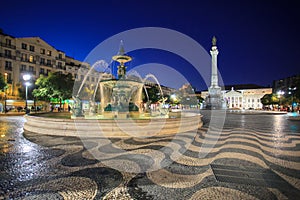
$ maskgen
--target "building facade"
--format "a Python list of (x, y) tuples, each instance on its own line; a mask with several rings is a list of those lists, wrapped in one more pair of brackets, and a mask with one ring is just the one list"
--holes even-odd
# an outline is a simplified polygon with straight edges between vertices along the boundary
[(300, 79), (300, 75), (295, 75), (293, 76), (292, 76), (273, 81), (273, 85), (272, 86), (274, 93), (276, 93), (280, 91), (285, 92), (283, 93), (288, 94), (290, 92), (291, 88), (293, 88), (297, 87), (297, 80), (299, 80)]
[[(221, 91), (222, 95), (222, 97), (226, 103), (226, 107), (230, 109), (261, 109), (263, 108), (263, 104), (261, 102), (261, 98), (266, 94), (271, 94), (272, 92), (272, 88), (262, 88), (264, 87), (256, 88), (252, 88), (246, 87), (244, 88), (238, 87), (235, 90), (233, 86), (229, 91), (226, 86), (225, 89)], [(204, 98), (208, 95), (208, 91), (205, 91), (201, 92), (201, 97)]]
[(31, 37), (17, 38), (7, 34), (0, 32), (0, 73), (5, 76), (5, 80), (7, 81), (8, 87), (5, 93), (5, 98), (9, 100), (18, 100), (22, 98), (19, 95), (19, 88), (24, 87), (23, 75), (27, 74), (31, 75), (31, 83), (34, 83), (37, 78), (41, 75), (47, 76), (50, 72), (60, 72), (66, 74), (71, 73), (74, 78), (76, 78), (78, 69), (83, 65), (89, 65), (68, 56), (62, 51), (55, 48), (49, 44), (39, 37)]

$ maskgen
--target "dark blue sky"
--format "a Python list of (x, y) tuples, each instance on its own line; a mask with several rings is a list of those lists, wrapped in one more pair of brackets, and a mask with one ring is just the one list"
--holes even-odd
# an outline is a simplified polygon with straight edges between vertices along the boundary
[[(300, 33), (299, 29), (300, 19), (300, 1), (271, 1), (267, 0), (235, 1), (218, 0), (214, 1), (169, 0), (135, 1), (131, 0), (93, 1), (89, 0), (81, 1), (71, 0), (73, 1), (53, 0), (44, 2), (39, 0), (2, 0), (0, 5), (1, 9), (0, 16), (0, 27), (8, 34), (18, 37), (38, 36), (56, 48), (64, 51), (68, 55), (80, 60), (84, 60), (88, 53), (99, 43), (117, 33), (130, 29), (149, 26), (169, 28), (184, 33), (198, 42), (209, 52), (211, 45), (211, 39), (214, 34), (218, 40), (217, 46), (219, 50), (218, 65), (221, 75), (226, 85), (251, 83), (263, 85), (271, 85), (273, 80), (300, 73), (300, 51), (298, 46), (300, 42)], [(183, 71), (189, 81), (200, 90), (206, 87), (188, 66)], [(183, 61), (179, 61), (181, 66), (177, 63), (173, 64), (166, 60), (167, 55), (159, 56), (154, 57), (155, 62), (167, 62), (169, 66), (182, 70)], [(136, 51), (140, 63), (149, 62), (151, 57), (147, 57)]]

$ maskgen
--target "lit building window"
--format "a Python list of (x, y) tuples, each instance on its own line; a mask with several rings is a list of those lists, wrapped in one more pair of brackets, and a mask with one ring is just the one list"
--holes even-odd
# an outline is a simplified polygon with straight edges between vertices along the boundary
[(31, 54), (29, 57), (29, 62), (34, 62), (34, 58)]
[(43, 54), (45, 54), (45, 49), (40, 49), (40, 53)]
[(51, 51), (48, 50), (47, 53), (48, 56), (51, 56)]

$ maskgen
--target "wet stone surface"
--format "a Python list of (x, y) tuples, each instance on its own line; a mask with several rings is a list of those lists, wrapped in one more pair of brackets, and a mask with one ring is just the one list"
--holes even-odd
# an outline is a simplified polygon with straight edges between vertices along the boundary
[(138, 138), (121, 139), (117, 138), (105, 140), (97, 138), (89, 139), (82, 139), (74, 137), (61, 137), (45, 135), (37, 135), (33, 133), (23, 131), (24, 118), (20, 116), (16, 117), (0, 117), (0, 199), (164, 199), (300, 199), (300, 121), (289, 121), (285, 115), (241, 115), (234, 113), (227, 113), (222, 132), (206, 132), (210, 127), (210, 113), (202, 110), (204, 125), (196, 135), (192, 133), (178, 134), (176, 138), (170, 136), (160, 137)]

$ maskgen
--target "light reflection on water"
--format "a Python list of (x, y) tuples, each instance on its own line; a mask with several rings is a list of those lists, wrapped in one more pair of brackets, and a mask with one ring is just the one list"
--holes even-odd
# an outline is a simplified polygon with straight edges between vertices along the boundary
[[(25, 121), (23, 117), (0, 117), (0, 164), (1, 162), (0, 171), (0, 176), (4, 176), (6, 178), (6, 182), (2, 184), (3, 177), (0, 177), (0, 183), (8, 190), (13, 190), (16, 184), (28, 180), (32, 180), (39, 177), (47, 175), (51, 169), (51, 164), (48, 163), (47, 156), (49, 159), (49, 152), (43, 151), (42, 147), (27, 140), (22, 136), (23, 132), (22, 128)], [(276, 138), (283, 137), (287, 134), (295, 134), (300, 135), (300, 121), (289, 121), (285, 115), (251, 115), (227, 114), (226, 117), (224, 128), (229, 129), (239, 128), (240, 129), (256, 131), (273, 134), (274, 140), (274, 145), (280, 145), (276, 143)], [(204, 126), (209, 126), (209, 113), (202, 111), (203, 116)]]
[[(292, 121), (287, 119), (289, 116), (284, 114), (280, 115), (273, 115), (267, 114), (269, 115), (253, 114), (245, 114), (227, 113), (224, 126), (225, 129), (239, 128), (256, 131), (260, 131), (272, 134), (300, 134), (300, 121)], [(209, 127), (210, 115), (209, 111), (204, 110), (200, 112), (203, 115), (204, 127)]]
[(43, 157), (43, 153), (38, 145), (31, 142), (27, 140), (23, 137), (23, 127), (25, 120), (23, 117), (0, 117), (0, 134), (5, 136), (0, 138), (0, 163), (2, 163), (0, 176), (9, 177), (9, 179), (5, 181), (4, 186), (9, 189), (13, 190), (17, 181), (24, 181), (33, 179), (34, 177), (38, 177), (44, 166), (40, 162), (41, 157)]

